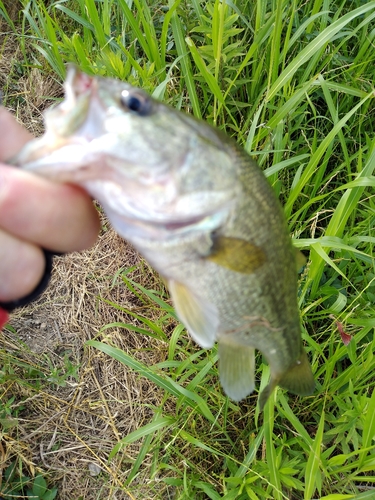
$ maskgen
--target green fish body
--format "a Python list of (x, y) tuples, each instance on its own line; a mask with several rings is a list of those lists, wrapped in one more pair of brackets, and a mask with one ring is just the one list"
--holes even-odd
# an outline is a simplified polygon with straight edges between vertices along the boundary
[(295, 394), (306, 395), (313, 393), (314, 383), (310, 365), (302, 345), (297, 297), (296, 253), (291, 242), (282, 209), (263, 173), (252, 159), (224, 134), (207, 124), (156, 101), (142, 91), (120, 81), (89, 76), (71, 67), (65, 84), (66, 98), (60, 105), (45, 112), (46, 130), (44, 136), (28, 144), (14, 160), (15, 164), (56, 181), (75, 183), (82, 186), (101, 203), (117, 232), (133, 244), (167, 282), (177, 313), (195, 341), (206, 349), (218, 341), (220, 380), (227, 395), (238, 402), (254, 390), (254, 349), (260, 350), (270, 365), (271, 381), (259, 398), (262, 408), (272, 390), (277, 384)]

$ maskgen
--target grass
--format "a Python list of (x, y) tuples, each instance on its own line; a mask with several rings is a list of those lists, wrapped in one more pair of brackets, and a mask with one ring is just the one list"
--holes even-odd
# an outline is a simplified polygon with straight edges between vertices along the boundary
[[(153, 314), (138, 313), (118, 302), (112, 307), (134, 317), (134, 324), (109, 322), (101, 327), (102, 341), (88, 340), (85, 348), (103, 352), (129, 368), (160, 391), (160, 404), (152, 407), (151, 417), (131, 433), (119, 438), (107, 455), (107, 468), (125, 479), (117, 488), (133, 498), (223, 499), (320, 499), (375, 498), (375, 435), (374, 348), (375, 306), (374, 230), (375, 140), (373, 120), (375, 68), (375, 2), (318, 0), (307, 2), (299, 0), (243, 1), (175, 1), (78, 0), (49, 2), (22, 0), (18, 18), (0, 0), (0, 12), (19, 41), (21, 58), (15, 62), (6, 85), (15, 86), (20, 68), (24, 74), (36, 69), (61, 81), (65, 74), (65, 62), (74, 61), (85, 71), (128, 80), (170, 104), (214, 124), (232, 136), (257, 160), (283, 203), (295, 244), (308, 255), (308, 263), (301, 275), (299, 297), (304, 339), (317, 381), (317, 392), (309, 398), (296, 398), (278, 389), (260, 415), (253, 396), (238, 405), (225, 398), (217, 381), (216, 350), (204, 351), (189, 342), (162, 288), (146, 288), (122, 272), (115, 277)], [(117, 347), (110, 338), (113, 327), (143, 335), (145, 351), (150, 340), (167, 346), (161, 360), (151, 365)], [(270, 372), (259, 355), (257, 377), (263, 388)], [(6, 95), (5, 104), (17, 108), (21, 96), (16, 92)], [(353, 337), (347, 347), (341, 340), (337, 322)], [(127, 464), (127, 452), (135, 442), (140, 445), (136, 457)], [(149, 494), (140, 493), (139, 476), (148, 480)]]

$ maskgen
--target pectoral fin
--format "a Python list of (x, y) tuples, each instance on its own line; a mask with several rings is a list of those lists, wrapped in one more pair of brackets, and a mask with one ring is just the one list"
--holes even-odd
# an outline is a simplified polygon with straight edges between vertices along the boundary
[(219, 340), (219, 371), (221, 384), (226, 394), (235, 401), (239, 401), (253, 392), (255, 385), (254, 379), (255, 363), (255, 350), (251, 347), (235, 343), (229, 339), (227, 341), (224, 337)]
[(205, 258), (221, 266), (240, 273), (247, 274), (251, 274), (266, 262), (266, 255), (262, 248), (242, 239), (222, 236), (218, 236), (214, 241), (211, 253)]
[(189, 288), (182, 284), (174, 280), (168, 280), (168, 285), (177, 314), (188, 330), (194, 340), (203, 348), (211, 348), (216, 340), (216, 334), (219, 321), (218, 312), (216, 306), (205, 300), (200, 297)]
[[(273, 377), (271, 376), (271, 381), (259, 396), (259, 405), (261, 410), (262, 410), (266, 402), (276, 385), (278, 385), (283, 388), (294, 394), (305, 396), (312, 394), (315, 388), (315, 383), (312, 372), (310, 363), (309, 362), (305, 351), (303, 347), (300, 356), (296, 362), (285, 372), (281, 376)], [(272, 365), (271, 367), (271, 374), (272, 372)]]

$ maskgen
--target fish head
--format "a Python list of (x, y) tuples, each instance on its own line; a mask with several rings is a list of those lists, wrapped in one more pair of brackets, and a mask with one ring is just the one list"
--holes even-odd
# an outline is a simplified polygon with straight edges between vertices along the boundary
[(237, 172), (224, 136), (210, 126), (155, 100), (145, 92), (126, 83), (117, 80), (87, 75), (70, 65), (65, 84), (65, 100), (45, 113), (45, 135), (27, 145), (14, 160), (15, 164), (56, 181), (74, 183), (82, 186), (103, 205), (120, 234), (128, 238), (130, 233), (138, 234), (152, 233), (153, 237), (168, 238), (178, 233), (197, 229), (214, 230), (227, 219), (240, 188)]

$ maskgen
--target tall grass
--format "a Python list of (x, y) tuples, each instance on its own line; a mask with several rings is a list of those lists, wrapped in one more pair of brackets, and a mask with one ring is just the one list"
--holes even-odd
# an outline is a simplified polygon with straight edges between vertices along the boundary
[[(155, 410), (153, 420), (117, 443), (109, 460), (136, 440), (143, 439), (141, 453), (129, 472), (126, 487), (136, 495), (136, 478), (146, 454), (151, 456), (150, 481), (160, 481), (175, 488), (176, 498), (245, 499), (324, 499), (375, 498), (375, 398), (374, 385), (375, 269), (374, 265), (375, 179), (374, 89), (375, 73), (375, 2), (360, 1), (302, 0), (207, 1), (81, 0), (46, 2), (22, 0), (20, 39), (25, 68), (36, 67), (64, 79), (66, 62), (76, 62), (84, 71), (124, 79), (153, 93), (157, 98), (215, 124), (232, 136), (257, 160), (283, 203), (296, 246), (308, 253), (308, 264), (301, 275), (299, 296), (304, 338), (317, 382), (316, 394), (308, 398), (296, 398), (277, 389), (262, 415), (257, 411), (255, 396), (238, 405), (224, 397), (217, 380), (216, 351), (192, 350), (180, 325), (171, 334), (169, 359), (154, 366), (146, 366), (111, 345), (94, 341), (88, 344), (107, 353), (155, 383), (175, 405), (173, 414), (166, 405)], [(163, 296), (141, 287), (124, 276), (124, 284), (170, 316), (175, 314)], [(269, 371), (259, 356), (257, 377), (262, 387), (267, 382)], [(145, 318), (140, 318), (152, 335), (165, 339), (162, 329)], [(342, 323), (352, 339), (348, 346), (342, 342), (336, 322)], [(7, 18), (5, 7), (0, 1), (0, 12)]]

